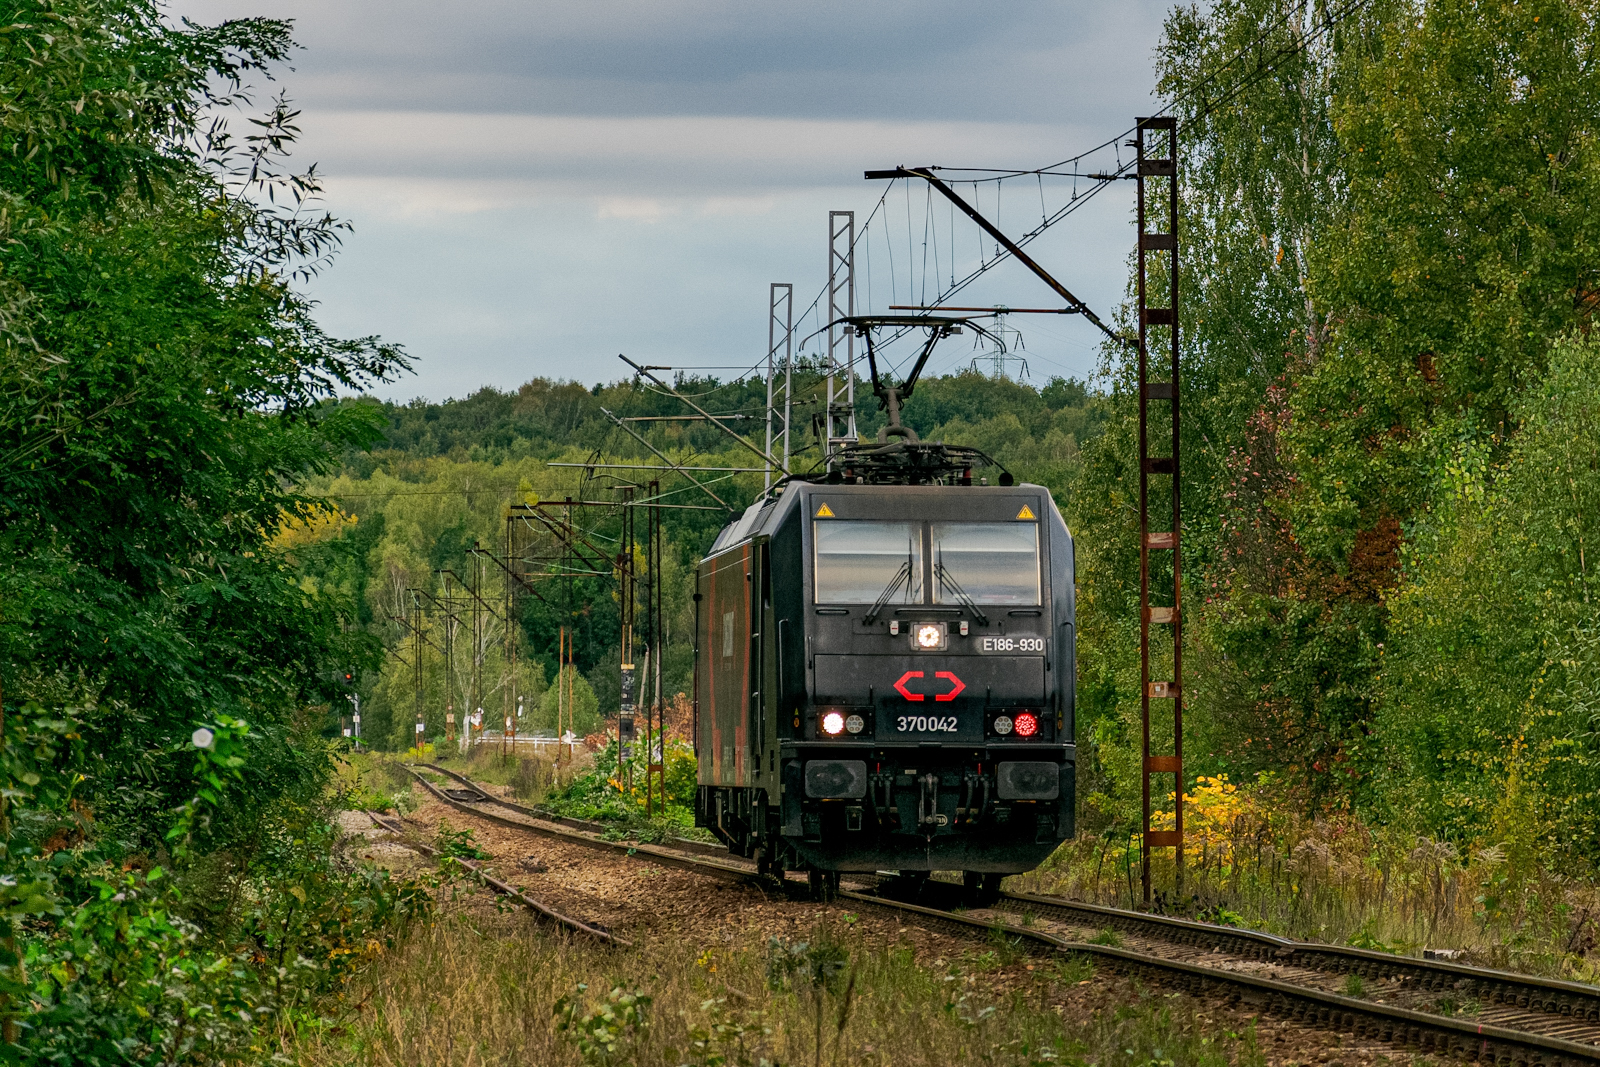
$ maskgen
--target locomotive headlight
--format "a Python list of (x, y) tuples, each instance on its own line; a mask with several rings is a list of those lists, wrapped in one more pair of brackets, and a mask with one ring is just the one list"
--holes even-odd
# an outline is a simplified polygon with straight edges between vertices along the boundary
[(943, 628), (938, 624), (934, 623), (917, 624), (914, 635), (915, 646), (921, 649), (938, 649), (943, 642), (944, 638)]
[(1002, 715), (995, 718), (992, 725), (995, 733), (1002, 735), (1007, 735), (1011, 733), (1013, 729), (1013, 721), (1010, 717)]
[(837, 736), (845, 730), (846, 724), (845, 718), (839, 711), (829, 711), (823, 717), (821, 723), (823, 732), (830, 736)]
[(1015, 716), (1014, 725), (1015, 731), (1019, 737), (1032, 737), (1038, 732), (1039, 726), (1037, 717), (1032, 712), (1021, 712)]
[(852, 734), (857, 734), (861, 733), (865, 726), (865, 722), (862, 716), (858, 714), (851, 714), (845, 720), (845, 729)]

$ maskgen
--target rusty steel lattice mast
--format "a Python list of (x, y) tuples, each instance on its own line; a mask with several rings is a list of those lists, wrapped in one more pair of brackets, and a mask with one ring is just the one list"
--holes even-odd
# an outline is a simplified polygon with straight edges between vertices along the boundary
[(410, 590), (411, 604), (409, 614), (412, 620), (407, 623), (414, 636), (414, 653), (413, 672), (415, 711), (415, 745), (420, 753), (426, 741), (425, 732), (425, 680), (423, 660), (424, 643), (423, 624), (423, 605), (415, 590)]
[(617, 575), (619, 583), (620, 681), (617, 738), (618, 781), (632, 789), (630, 756), (636, 735), (635, 722), (637, 683), (634, 649), (636, 621), (636, 599), (634, 555), (636, 542), (635, 538), (634, 487), (630, 485), (621, 488), (621, 532), (617, 555)]
[[(1142, 885), (1144, 902), (1151, 902), (1151, 849), (1174, 847), (1176, 889), (1181, 892), (1183, 875), (1182, 660), (1181, 636), (1179, 366), (1177, 131), (1174, 117), (1138, 118), (1136, 126), (1138, 247), (1137, 251), (1138, 349), (1140, 592), (1143, 834)], [(1176, 816), (1173, 829), (1152, 829), (1152, 777), (1171, 775)], [(1169, 475), (1170, 529), (1151, 531), (1150, 476)], [(1171, 642), (1170, 679), (1152, 680), (1152, 627), (1167, 627)], [(1166, 455), (1152, 455), (1150, 401), (1167, 401), (1171, 420), (1165, 436), (1156, 422), (1156, 442), (1169, 435)], [(1170, 708), (1170, 755), (1152, 755), (1152, 702), (1158, 702), (1163, 728), (1166, 708)], [(1152, 605), (1152, 553), (1170, 552), (1170, 567), (1157, 568), (1156, 581), (1164, 587), (1170, 574), (1170, 604)], [(1166, 380), (1151, 380), (1151, 347), (1169, 357)], [(1165, 214), (1165, 230), (1150, 230), (1149, 223), (1161, 221)], [(1169, 740), (1161, 728), (1157, 743)], [(1151, 211), (1147, 197), (1155, 201), (1158, 211)]]
[[(653, 814), (658, 804), (665, 812), (665, 708), (663, 700), (663, 662), (666, 651), (663, 602), (664, 586), (664, 537), (661, 508), (649, 506), (645, 518), (645, 547), (646, 581), (644, 593), (647, 674), (642, 681), (648, 696), (645, 726), (646, 815)], [(654, 501), (660, 498), (660, 482), (653, 480), (647, 484), (648, 499)]]

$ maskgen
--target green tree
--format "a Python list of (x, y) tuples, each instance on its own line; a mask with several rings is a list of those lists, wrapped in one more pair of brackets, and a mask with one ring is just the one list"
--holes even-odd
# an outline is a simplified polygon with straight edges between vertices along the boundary
[[(338, 389), (361, 389), (405, 369), (400, 351), (371, 339), (344, 342), (324, 335), (292, 282), (319, 268), (339, 244), (341, 225), (313, 209), (316, 178), (283, 169), (296, 114), (277, 98), (236, 138), (225, 121), (252, 105), (244, 80), (289, 55), (288, 24), (270, 20), (174, 25), (143, 0), (9, 3), (0, 35), (0, 306), (0, 680), (4, 701), (6, 818), (0, 821), (0, 871), (8, 888), (0, 952), (0, 1013), (34, 1012), (27, 1054), (75, 1064), (225, 1055), (234, 1005), (216, 1000), (187, 1018), (222, 1014), (212, 1036), (193, 1030), (192, 1053), (168, 1028), (188, 1025), (164, 1008), (156, 1020), (142, 1006), (166, 982), (184, 998), (203, 995), (162, 963), (163, 954), (234, 973), (206, 937), (242, 936), (252, 928), (240, 900), (276, 905), (275, 889), (260, 878), (284, 859), (333, 769), (316, 707), (337, 698), (340, 672), (376, 665), (381, 647), (350, 627), (356, 607), (336, 584), (306, 583), (273, 538), (292, 517), (311, 517), (316, 501), (294, 487), (375, 436), (370, 413), (326, 403)], [(183, 896), (134, 874), (126, 892), (97, 879), (134, 850), (150, 857), (171, 849), (188, 883), (232, 890)], [(196, 758), (192, 735), (231, 745), (226, 765)], [(102, 967), (148, 975), (156, 985), (98, 983)], [(23, 975), (19, 956), (42, 961)]]
[[(1352, 654), (1349, 608), (1328, 609), (1280, 512), (1294, 478), (1279, 456), (1288, 392), (1299, 369), (1319, 359), (1328, 331), (1327, 315), (1312, 299), (1307, 276), (1322, 235), (1344, 209), (1338, 144), (1329, 113), (1346, 41), (1383, 20), (1380, 7), (1335, 35), (1321, 32), (1325, 8), (1270, 0), (1229, 0), (1206, 9), (1178, 8), (1168, 17), (1157, 56), (1161, 88), (1179, 122), (1183, 447), (1187, 743), (1191, 768), (1201, 773), (1258, 769), (1303, 755), (1310, 764), (1331, 745), (1329, 720), (1351, 718), (1347, 697), (1359, 688), (1361, 656)], [(1084, 647), (1079, 708), (1088, 766), (1107, 769), (1096, 803), (1118, 818), (1136, 810), (1139, 786), (1138, 566), (1135, 366), (1131, 349), (1107, 350), (1113, 423), (1086, 450), (1070, 513), (1079, 539), (1081, 641)], [(1152, 512), (1165, 507), (1156, 478)]]
[(1392, 520), (1407, 523), (1422, 500), (1434, 462), (1431, 428), (1444, 422), (1509, 441), (1516, 395), (1541, 376), (1552, 341), (1589, 315), (1600, 241), (1600, 214), (1595, 213), (1600, 76), (1592, 57), (1596, 5), (1580, 0), (1474, 3), (1439, 0), (1409, 6), (1347, 51), (1332, 116), (1348, 187), (1348, 208), (1326, 234), (1311, 264), (1311, 292), (1335, 325), (1325, 349), (1297, 385), (1289, 444), (1300, 483), (1295, 518), (1300, 541), (1316, 556), (1343, 562), (1358, 536)]
[(1370, 759), (1384, 770), (1391, 808), (1421, 811), (1428, 825), (1445, 828), (1454, 836), (1508, 843), (1529, 857), (1537, 853), (1587, 864), (1600, 860), (1600, 744), (1593, 724), (1600, 701), (1600, 630), (1595, 623), (1595, 548), (1600, 535), (1600, 422), (1592, 408), (1593, 383), (1600, 370), (1600, 345), (1591, 339), (1571, 339), (1554, 347), (1543, 379), (1520, 394), (1507, 412), (1521, 429), (1496, 461), (1491, 443), (1470, 434), (1441, 444), (1431, 492), (1407, 549), (1405, 581), (1392, 601), (1393, 618), (1383, 674), (1385, 700), (1376, 724)]
[[(1201, 772), (1282, 769), (1314, 804), (1360, 801), (1363, 767), (1386, 783), (1393, 770), (1367, 738), (1395, 695), (1382, 672), (1399, 644), (1387, 630), (1408, 569), (1425, 573), (1430, 505), (1451, 456), (1477, 456), (1494, 469), (1516, 448), (1525, 391), (1541, 389), (1551, 344), (1591, 315), (1595, 242), (1594, 143), (1600, 120), (1600, 77), (1592, 61), (1593, 3), (1470, 4), (1446, 0), (1369, 4), (1329, 31), (1330, 9), (1243, 0), (1170, 16), (1160, 52), (1163, 91), (1175, 98), (1183, 148), (1185, 544), (1190, 767)], [(1085, 732), (1106, 742), (1114, 809), (1128, 812), (1137, 780), (1136, 553), (1130, 364), (1117, 352), (1110, 362), (1118, 422), (1088, 450), (1073, 505), (1080, 543)]]
[(538, 730), (565, 733), (568, 729), (580, 738), (597, 731), (602, 723), (601, 712), (594, 692), (586, 678), (573, 667), (564, 667), (542, 694), (534, 727)]

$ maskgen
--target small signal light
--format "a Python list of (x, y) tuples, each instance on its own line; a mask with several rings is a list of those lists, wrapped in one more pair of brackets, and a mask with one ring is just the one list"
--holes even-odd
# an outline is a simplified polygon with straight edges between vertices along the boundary
[(1001, 715), (994, 719), (993, 724), (992, 723), (994, 732), (1003, 736), (1011, 733), (1014, 727), (1012, 719), (1007, 716)]
[(845, 727), (848, 732), (852, 734), (860, 734), (864, 728), (865, 722), (864, 718), (858, 714), (851, 714), (845, 721)]
[(824, 715), (821, 723), (823, 732), (830, 736), (837, 736), (845, 730), (845, 717), (837, 711), (830, 711)]
[(1032, 737), (1038, 732), (1039, 726), (1037, 717), (1032, 712), (1021, 712), (1016, 715), (1014, 721), (1014, 727), (1018, 737)]

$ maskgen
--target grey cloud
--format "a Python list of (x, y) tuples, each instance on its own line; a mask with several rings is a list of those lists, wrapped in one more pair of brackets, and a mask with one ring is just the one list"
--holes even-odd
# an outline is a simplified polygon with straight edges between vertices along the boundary
[(293, 18), (307, 51), (297, 58), (296, 96), (314, 106), (616, 114), (673, 113), (1058, 121), (1067, 113), (1100, 120), (1149, 90), (1148, 58), (1164, 6), (1147, 0), (1118, 4), (1032, 0), (987, 4), (890, 0), (868, 3), (754, 4), (737, 0), (618, 0), (578, 3), (474, 3), (443, 6), (412, 0), (343, 2), (194, 0), (181, 8), (202, 18), (264, 13)]
[(953, 122), (893, 123), (883, 121), (782, 119), (723, 116), (580, 116), (380, 111), (314, 111), (307, 115), (301, 153), (337, 176), (469, 177), (474, 180), (510, 179), (573, 195), (600, 195), (703, 196), (733, 192), (746, 194), (859, 180), (864, 169), (993, 158), (1041, 163), (1098, 133), (1090, 129), (1028, 124)]
[[(1150, 106), (1151, 58), (1164, 6), (1161, 2), (865, 0), (780, 4), (733, 0), (493, 0), (445, 5), (405, 0), (182, 0), (171, 11), (205, 21), (251, 15), (294, 18), (302, 50), (279, 82), (304, 109), (298, 158), (327, 176), (326, 206), (356, 226), (338, 262), (311, 285), (324, 327), (339, 335), (380, 334), (408, 346), (420, 373), (385, 392), (395, 397), (463, 395), (485, 383), (510, 387), (538, 373), (594, 381), (619, 377), (618, 350), (677, 365), (749, 366), (764, 349), (766, 283), (791, 280), (803, 304), (823, 285), (825, 212), (849, 207), (864, 221), (883, 188), (861, 180), (863, 168), (908, 164), (1032, 166), (1057, 160), (1114, 134)], [(1128, 242), (1126, 189), (1117, 189), (1032, 246), (1066, 284), (1106, 315), (1123, 293)], [(1095, 334), (1077, 319), (1051, 319), (1024, 327), (1034, 380), (1093, 368)], [(905, 269), (922, 223), (912, 222), (888, 245), (876, 231), (859, 286), (877, 308), (911, 296)], [(1044, 298), (1040, 282), (1010, 264), (963, 294), (964, 302), (1026, 306)], [(1037, 193), (1008, 186), (1002, 225), (1012, 233), (1037, 221)], [(976, 252), (976, 231), (960, 229), (955, 266), (941, 247), (944, 276)], [(952, 348), (941, 370), (965, 358)]]

